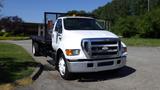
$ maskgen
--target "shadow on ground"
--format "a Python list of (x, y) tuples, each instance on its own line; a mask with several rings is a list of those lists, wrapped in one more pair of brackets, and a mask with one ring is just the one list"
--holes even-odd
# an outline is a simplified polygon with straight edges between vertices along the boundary
[(39, 77), (43, 72), (44, 71), (55, 71), (55, 62), (52, 60), (47, 60), (48, 64), (46, 64), (42, 65), (42, 64), (38, 66), (40, 67), (36, 74), (32, 77), (32, 80), (37, 80)]
[(76, 79), (77, 78), (79, 82), (92, 82), (101, 81), (113, 79), (126, 77), (127, 76), (132, 74), (137, 70), (133, 68), (128, 66), (126, 66), (124, 67), (118, 71), (111, 71), (113, 70), (109, 71), (107, 71), (92, 73), (85, 73), (76, 75)]
[(39, 64), (35, 62), (27, 61), (22, 62), (18, 61), (17, 62), (15, 58), (0, 58), (0, 84), (8, 83), (13, 82), (18, 79), (21, 79), (22, 77), (29, 76), (27, 75), (31, 73), (28, 73), (33, 71), (25, 71), (28, 70), (32, 70), (27, 68), (33, 67), (37, 67)]
[[(99, 72), (91, 73), (86, 73), (74, 74), (74, 78), (71, 80), (78, 80), (80, 82), (92, 82), (101, 81), (113, 79), (126, 77), (127, 76), (132, 74), (137, 70), (133, 68), (128, 66), (126, 66), (124, 67), (118, 71), (112, 71), (114, 70), (108, 71)], [(54, 64), (53, 60), (48, 60), (46, 61), (50, 64), (44, 65), (42, 65), (41, 68), (37, 74), (33, 79), (34, 80), (35, 80), (40, 76), (43, 71), (55, 71), (55, 65), (54, 67), (55, 63)]]

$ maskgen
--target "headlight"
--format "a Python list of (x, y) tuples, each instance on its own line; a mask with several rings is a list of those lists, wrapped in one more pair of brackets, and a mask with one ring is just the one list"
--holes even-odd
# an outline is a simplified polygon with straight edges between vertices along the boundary
[(72, 56), (79, 55), (80, 54), (80, 50), (78, 49), (66, 49), (65, 51), (67, 56)]
[(127, 47), (122, 41), (121, 43), (122, 53), (128, 52), (127, 51)]
[(122, 47), (122, 53), (123, 53), (127, 52), (127, 47)]

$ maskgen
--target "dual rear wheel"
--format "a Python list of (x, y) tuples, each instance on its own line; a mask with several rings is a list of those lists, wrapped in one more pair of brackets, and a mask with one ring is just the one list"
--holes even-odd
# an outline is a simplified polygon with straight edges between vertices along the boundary
[(32, 45), (32, 52), (34, 56), (40, 56), (39, 47), (37, 43), (35, 42), (33, 42)]

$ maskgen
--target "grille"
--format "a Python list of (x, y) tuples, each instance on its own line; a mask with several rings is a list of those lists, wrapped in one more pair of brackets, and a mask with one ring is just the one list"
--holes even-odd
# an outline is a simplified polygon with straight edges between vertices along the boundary
[(83, 50), (88, 57), (91, 58), (110, 58), (117, 57), (119, 56), (120, 46), (121, 48), (120, 40), (117, 38), (103, 38), (98, 39), (84, 39), (82, 42), (82, 46)]

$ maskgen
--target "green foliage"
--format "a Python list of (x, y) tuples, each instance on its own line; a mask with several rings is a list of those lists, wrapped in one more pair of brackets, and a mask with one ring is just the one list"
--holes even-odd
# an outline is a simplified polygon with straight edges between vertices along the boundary
[[(113, 22), (117, 20), (120, 17), (133, 16), (137, 15), (141, 15), (145, 14), (148, 10), (148, 0), (113, 0), (109, 3), (108, 3), (105, 5), (94, 10), (93, 11), (92, 13), (98, 18), (102, 19), (106, 19), (113, 20)], [(150, 0), (150, 8), (151, 10), (160, 5), (160, 0)]]
[(8, 32), (1, 32), (0, 30), (0, 36), (5, 37), (7, 37), (12, 36), (12, 33)]
[(11, 36), (7, 37), (0, 36), (0, 40), (27, 40), (31, 38), (29, 37), (17, 36), (15, 37)]
[(137, 23), (134, 23), (138, 20), (137, 19), (136, 17), (129, 17), (125, 18), (120, 18), (115, 24), (113, 28), (112, 26), (112, 31), (117, 34), (125, 37), (132, 37), (137, 35), (138, 33), (137, 28), (136, 30), (136, 25), (135, 24)]
[(6, 31), (7, 32), (11, 34), (12, 33), (14, 35), (20, 34), (22, 31), (21, 32), (23, 20), (17, 16), (6, 16), (8, 17), (4, 17), (0, 19), (0, 29), (5, 29)]
[(4, 32), (0, 32), (0, 36), (3, 36), (4, 34)]
[(122, 18), (118, 19), (114, 26), (112, 27), (112, 31), (116, 33), (125, 37), (134, 37), (149, 38), (160, 38), (160, 8), (159, 8), (157, 9), (156, 9), (150, 12), (140, 16), (129, 16), (126, 18)]
[(158, 46), (159, 48), (160, 44), (160, 39), (151, 39), (137, 38), (122, 38), (122, 41), (128, 46), (147, 46), (151, 47), (149, 46), (157, 47)]
[(6, 32), (3, 34), (3, 37), (7, 37), (11, 35), (10, 34)]
[(137, 29), (139, 30), (140, 36), (146, 38), (146, 37), (153, 38), (160, 38), (160, 8), (159, 8), (155, 10), (154, 10), (151, 12), (144, 15), (143, 16), (137, 23)]
[(110, 20), (112, 26), (111, 30), (117, 34), (121, 35), (125, 37), (134, 37), (151, 38), (160, 38), (160, 0), (150, 0), (149, 5), (150, 3), (150, 10), (148, 13), (148, 0), (113, 0), (109, 3), (108, 3), (105, 5), (96, 9), (92, 12), (96, 17), (101, 19)]

